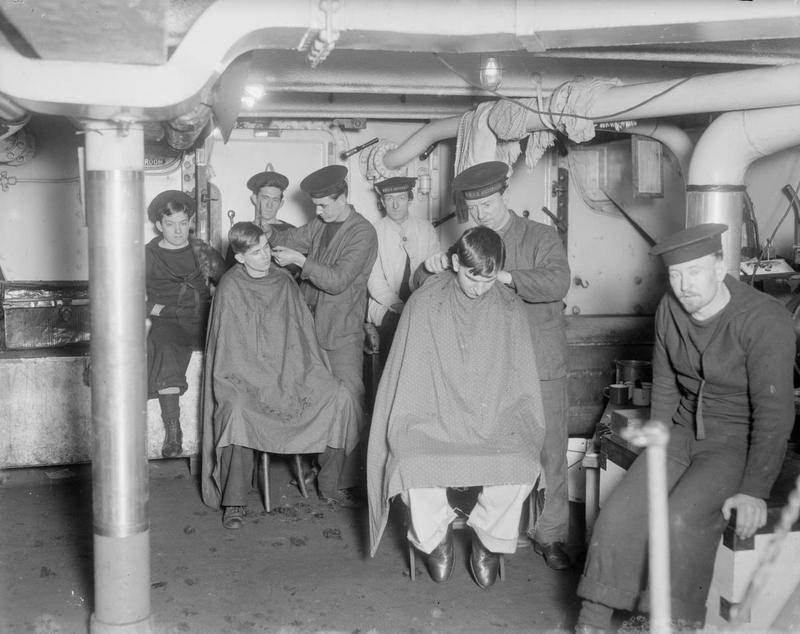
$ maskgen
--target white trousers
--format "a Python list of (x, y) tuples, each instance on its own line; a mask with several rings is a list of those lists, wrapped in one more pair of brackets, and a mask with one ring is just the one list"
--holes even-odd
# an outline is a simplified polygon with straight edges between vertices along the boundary
[[(473, 529), (483, 545), (491, 552), (500, 553), (512, 553), (516, 551), (519, 532), (519, 522), (523, 504), (533, 489), (533, 485), (504, 485), (484, 486), (466, 523)], [(446, 488), (420, 488), (406, 490), (400, 495), (409, 510), (410, 522), (407, 537), (410, 543), (424, 553), (428, 554), (444, 539), (447, 529), (457, 515), (447, 501)]]

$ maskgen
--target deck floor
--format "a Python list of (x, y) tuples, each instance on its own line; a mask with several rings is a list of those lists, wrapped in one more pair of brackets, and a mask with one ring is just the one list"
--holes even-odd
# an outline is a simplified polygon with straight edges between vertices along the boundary
[[(265, 514), (256, 490), (252, 492), (244, 528), (230, 532), (221, 526), (221, 514), (203, 505), (199, 495), (197, 479), (190, 475), (187, 459), (151, 461), (150, 470), (151, 609), (155, 632), (357, 632), (361, 634), (392, 632), (547, 632), (572, 631), (579, 604), (575, 592), (579, 571), (553, 572), (529, 546), (506, 558), (506, 579), (485, 592), (474, 584), (467, 569), (465, 532), (457, 533), (457, 564), (452, 579), (443, 585), (432, 582), (418, 557), (416, 582), (409, 579), (403, 532), (394, 516), (375, 559), (368, 558), (366, 510), (334, 509), (312, 497), (304, 500), (290, 483), (287, 466), (281, 459), (271, 461), (273, 513)], [(86, 632), (93, 602), (91, 488), (90, 468), (79, 466), (0, 471), (0, 581), (0, 632)]]

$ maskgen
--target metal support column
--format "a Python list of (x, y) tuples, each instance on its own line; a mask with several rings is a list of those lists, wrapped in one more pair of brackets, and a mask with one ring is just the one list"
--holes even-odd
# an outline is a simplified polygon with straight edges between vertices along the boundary
[(146, 450), (146, 396), (145, 294), (143, 174), (144, 152), (142, 126), (135, 124), (121, 126), (115, 123), (94, 121), (86, 125), (86, 200), (89, 235), (89, 281), (91, 308), (92, 412), (93, 441), (92, 460), (94, 535), (94, 608), (90, 626), (92, 634), (150, 632), (150, 558), (148, 504), (149, 495)]

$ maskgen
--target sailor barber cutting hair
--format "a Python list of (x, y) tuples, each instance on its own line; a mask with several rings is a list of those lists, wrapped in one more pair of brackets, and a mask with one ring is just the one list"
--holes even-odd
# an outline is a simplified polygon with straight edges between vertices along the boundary
[[(563, 300), (569, 290), (570, 273), (565, 250), (557, 232), (550, 226), (521, 217), (507, 207), (504, 196), (508, 183), (509, 167), (501, 160), (475, 164), (457, 175), (453, 184), (454, 191), (466, 207), (473, 222), (496, 231), (504, 241), (506, 252), (505, 268), (497, 273), (497, 279), (522, 300), (534, 340), (546, 425), (546, 436), (542, 456), (542, 464), (545, 474), (546, 490), (538, 490), (536, 504), (543, 504), (535, 530), (528, 528), (528, 536), (533, 539), (535, 550), (542, 555), (551, 568), (561, 570), (572, 566), (564, 547), (568, 536), (569, 514), (567, 483), (567, 453), (568, 433), (566, 379), (567, 346)], [(418, 276), (440, 272), (450, 264), (447, 254), (439, 253), (428, 258), (418, 272)]]
[[(365, 424), (364, 410), (365, 392), (363, 380), (363, 322), (367, 306), (367, 281), (377, 255), (377, 237), (374, 227), (348, 203), (347, 168), (341, 165), (330, 165), (315, 171), (302, 180), (300, 187), (311, 199), (317, 215), (304, 226), (277, 231), (270, 225), (263, 226), (271, 245), (273, 258), (280, 266), (295, 265), (300, 268), (300, 290), (307, 305), (314, 316), (315, 331), (320, 345), (326, 352), (333, 373), (350, 391), (357, 405), (357, 428), (363, 431)], [(318, 457), (321, 469), (318, 475), (319, 494), (323, 499), (345, 506), (359, 505), (358, 488), (363, 486), (361, 451), (355, 450), (346, 455), (343, 449), (330, 447)]]

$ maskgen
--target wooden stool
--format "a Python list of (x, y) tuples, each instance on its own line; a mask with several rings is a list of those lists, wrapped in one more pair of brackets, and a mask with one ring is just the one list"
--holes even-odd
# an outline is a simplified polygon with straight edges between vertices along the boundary
[[(271, 512), (270, 492), (269, 481), (269, 456), (268, 452), (262, 452), (260, 459), (260, 467), (262, 478), (262, 488), (263, 502), (266, 512)], [(298, 487), (303, 497), (307, 498), (308, 496), (300, 454), (294, 454), (293, 459)]]

